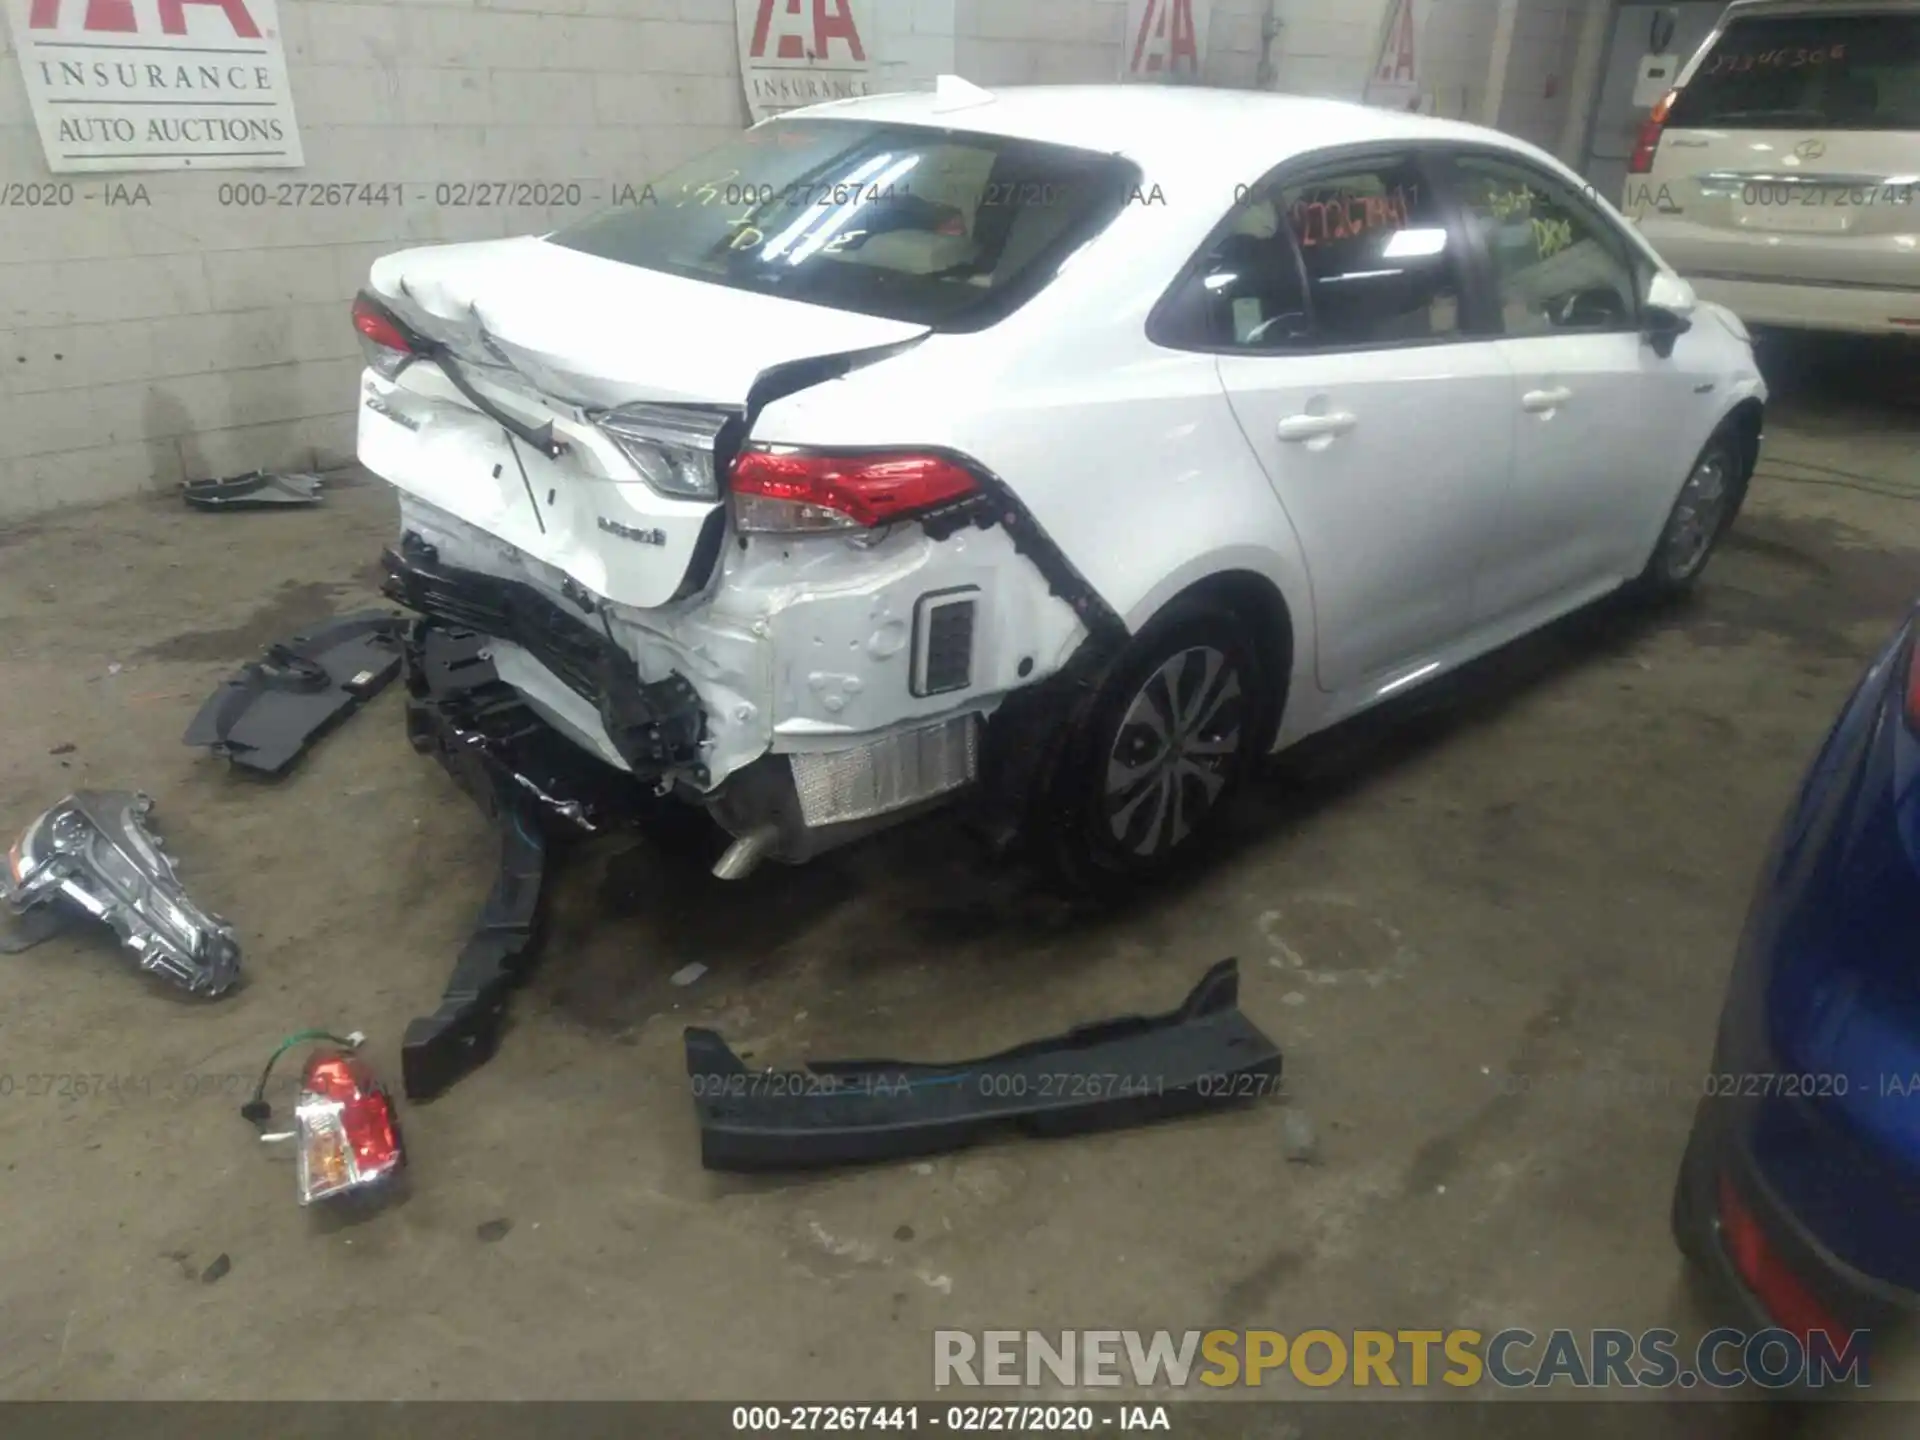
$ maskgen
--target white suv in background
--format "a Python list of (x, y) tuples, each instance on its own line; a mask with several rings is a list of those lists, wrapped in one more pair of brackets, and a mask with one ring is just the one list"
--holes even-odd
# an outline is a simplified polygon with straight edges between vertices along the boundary
[(1920, 334), (1920, 0), (1736, 0), (1645, 124), (1629, 165), (1623, 208), (1660, 252), (1704, 297), (1723, 302), (1751, 324), (1872, 334)]

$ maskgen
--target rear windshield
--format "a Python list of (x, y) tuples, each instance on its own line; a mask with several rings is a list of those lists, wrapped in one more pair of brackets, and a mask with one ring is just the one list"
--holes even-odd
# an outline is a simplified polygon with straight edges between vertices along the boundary
[(1920, 13), (1747, 17), (1731, 24), (1678, 97), (1668, 118), (1671, 125), (1688, 128), (1816, 128), (1838, 130), (1920, 129)]
[(627, 196), (623, 205), (550, 235), (552, 242), (620, 262), (741, 289), (760, 290), (815, 304), (945, 328), (977, 328), (1003, 316), (1045, 284), (1067, 252), (1105, 226), (1125, 203), (1136, 177), (1132, 166), (1111, 156), (997, 136), (847, 121), (774, 120)]

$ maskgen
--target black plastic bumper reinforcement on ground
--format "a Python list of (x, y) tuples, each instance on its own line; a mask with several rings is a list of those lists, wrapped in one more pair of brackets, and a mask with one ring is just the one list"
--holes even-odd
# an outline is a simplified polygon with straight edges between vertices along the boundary
[(679, 801), (654, 795), (654, 787), (590, 754), (551, 728), (497, 673), (486, 654), (487, 636), (428, 620), (415, 621), (404, 643), (408, 736), (416, 751), (435, 757), (499, 828), (500, 866), (482, 912), (454, 967), (436, 1012), (409, 1022), (403, 1041), (402, 1070), (406, 1095), (415, 1101), (436, 1096), (491, 1057), (499, 1042), (510, 994), (537, 962), (542, 891), (558, 842), (605, 830), (639, 825)]
[(701, 780), (699, 757), (706, 721), (692, 684), (677, 672), (658, 682), (643, 681), (632, 658), (582, 615), (574, 614), (531, 585), (442, 565), (434, 547), (409, 531), (398, 548), (383, 552), (384, 594), (430, 620), (514, 643), (596, 708), (616, 749), (638, 777), (653, 778), (683, 768)]
[(687, 1069), (701, 1134), (703, 1164), (709, 1169), (735, 1171), (794, 1169), (897, 1159), (961, 1148), (1005, 1126), (1047, 1137), (1134, 1125), (1277, 1094), (1282, 1061), (1278, 1047), (1237, 1008), (1237, 963), (1229, 958), (1211, 968), (1177, 1010), (1162, 1015), (1125, 1017), (1094, 1023), (980, 1059), (950, 1064), (885, 1061), (819, 1062), (795, 1072), (751, 1071), (712, 1030), (689, 1028), (685, 1035)]
[(220, 686), (205, 702), (182, 737), (187, 745), (205, 747), (243, 769), (274, 776), (281, 775), (306, 748), (391, 682), (401, 667), (401, 638), (408, 622), (387, 612), (363, 612), (333, 620), (273, 646)]
[(539, 826), (518, 796), (502, 793), (494, 814), (501, 841), (501, 857), (494, 883), (471, 934), (462, 949), (436, 1011), (408, 1022), (402, 1042), (403, 1082), (409, 1099), (430, 1099), (491, 1057), (496, 1049), (510, 993), (533, 963), (538, 939), (540, 902), (547, 862), (547, 846)]

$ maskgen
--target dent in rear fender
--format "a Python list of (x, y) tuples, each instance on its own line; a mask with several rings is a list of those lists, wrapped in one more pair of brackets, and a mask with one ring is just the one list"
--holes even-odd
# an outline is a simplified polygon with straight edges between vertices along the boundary
[[(1037, 682), (1061, 668), (1088, 629), (1001, 525), (964, 527), (939, 535), (918, 524), (901, 524), (879, 536), (752, 536), (731, 546), (713, 603), (763, 626), (771, 643), (774, 750), (816, 748), (822, 738), (869, 732), (962, 709), (989, 709), (1008, 691)], [(932, 594), (965, 594), (976, 606), (969, 684), (964, 689), (928, 696), (912, 694), (911, 669), (916, 604)]]

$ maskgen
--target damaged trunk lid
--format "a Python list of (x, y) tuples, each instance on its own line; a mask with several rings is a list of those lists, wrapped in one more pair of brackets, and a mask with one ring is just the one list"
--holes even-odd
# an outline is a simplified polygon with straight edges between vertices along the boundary
[(360, 424), (360, 459), (399, 489), (561, 570), (587, 589), (628, 607), (656, 608), (701, 585), (720, 540), (721, 470), (741, 435), (759, 384), (770, 372), (825, 376), (840, 358), (907, 344), (929, 333), (928, 325), (821, 306), (621, 263), (533, 236), (400, 252), (375, 262), (367, 295), (412, 333), (420, 354), (386, 376), (377, 362), (365, 377)]

